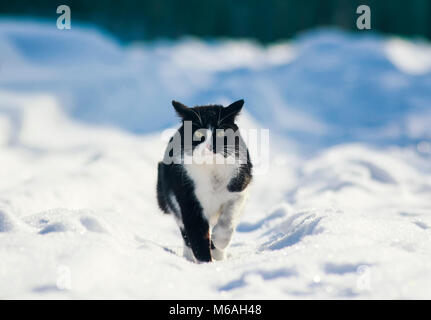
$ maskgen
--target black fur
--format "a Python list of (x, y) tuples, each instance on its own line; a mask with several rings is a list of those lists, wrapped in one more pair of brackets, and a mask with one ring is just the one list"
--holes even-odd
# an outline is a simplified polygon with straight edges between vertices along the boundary
[(164, 188), (165, 184), (166, 186), (165, 179), (164, 170), (164, 166), (162, 162), (158, 162), (158, 170), (157, 191), (157, 198), (159, 206), (164, 213), (169, 214), (170, 212), (169, 210), (168, 199), (165, 198), (167, 193), (166, 192)]
[[(186, 245), (191, 248), (197, 260), (207, 262), (212, 260), (210, 249), (215, 247), (210, 238), (209, 226), (203, 214), (202, 208), (195, 194), (194, 183), (188, 175), (182, 164), (159, 162), (158, 167), (157, 197), (159, 206), (164, 213), (172, 213), (182, 222), (184, 227), (180, 227), (181, 234)], [(240, 100), (226, 107), (220, 105), (200, 106), (189, 108), (179, 102), (173, 101), (172, 103), (177, 113), (182, 118), (182, 125), (177, 131), (181, 138), (181, 158), (185, 152), (190, 152), (202, 142), (193, 140), (192, 145), (185, 145), (184, 134), (184, 121), (193, 121), (192, 134), (197, 130), (210, 126), (215, 129), (232, 129), (233, 132), (237, 132), (238, 128), (234, 121), (243, 106), (244, 101)], [(242, 164), (238, 174), (232, 178), (228, 185), (228, 191), (233, 192), (239, 192), (245, 189), (250, 182), (252, 166), (248, 151), (245, 147), (246, 153), (246, 163)], [(240, 136), (235, 141), (235, 150), (213, 150), (213, 152), (219, 152), (226, 157), (229, 151), (240, 157), (240, 144), (244, 142)], [(227, 137), (219, 138), (214, 133), (213, 138), (213, 146), (216, 146), (216, 139), (224, 139), (227, 144)], [(173, 151), (168, 148), (165, 156), (173, 156)], [(173, 197), (177, 203), (173, 203)]]
[(240, 192), (244, 190), (248, 185), (250, 182), (252, 177), (251, 172), (252, 166), (248, 164), (244, 164), (246, 165), (241, 165), (239, 172), (237, 176), (231, 180), (227, 187), (227, 189), (231, 192)]

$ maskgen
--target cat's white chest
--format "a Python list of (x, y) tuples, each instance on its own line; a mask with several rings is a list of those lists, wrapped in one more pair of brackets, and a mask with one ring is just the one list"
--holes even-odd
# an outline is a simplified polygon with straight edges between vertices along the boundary
[(193, 181), (195, 186), (195, 194), (199, 201), (203, 209), (203, 212), (209, 223), (212, 227), (216, 222), (222, 205), (238, 196), (237, 194), (229, 192), (227, 188), (228, 185), (235, 173), (236, 169), (236, 165), (204, 164), (190, 164), (185, 166), (187, 173)]

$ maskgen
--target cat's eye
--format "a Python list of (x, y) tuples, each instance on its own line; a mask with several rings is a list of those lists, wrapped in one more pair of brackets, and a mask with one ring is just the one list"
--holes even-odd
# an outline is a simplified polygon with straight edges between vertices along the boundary
[(199, 131), (195, 131), (194, 136), (199, 139), (203, 137), (203, 133), (198, 130)]
[(217, 137), (219, 137), (220, 138), (225, 136), (225, 134), (224, 130), (217, 130), (217, 134), (216, 132)]

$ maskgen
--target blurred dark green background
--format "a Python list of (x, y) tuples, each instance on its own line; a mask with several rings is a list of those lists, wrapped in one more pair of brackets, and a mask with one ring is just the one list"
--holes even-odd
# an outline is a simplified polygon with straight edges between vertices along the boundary
[(29, 0), (11, 1), (0, 0), (0, 16), (15, 16), (57, 18), (56, 9), (58, 5), (65, 4), (71, 6), (72, 16), (72, 23), (82, 22), (99, 26), (112, 33), (124, 41), (145, 40), (157, 38), (175, 38), (187, 35), (206, 37), (253, 38), (264, 43), (292, 37), (298, 32), (319, 26), (334, 26), (345, 29), (356, 30), (356, 8), (362, 3), (371, 7), (372, 30), (408, 36), (419, 36), (431, 39), (431, 0), (278, 0), (150, 0), (142, 1), (120, 0), (76, 0), (46, 1)]

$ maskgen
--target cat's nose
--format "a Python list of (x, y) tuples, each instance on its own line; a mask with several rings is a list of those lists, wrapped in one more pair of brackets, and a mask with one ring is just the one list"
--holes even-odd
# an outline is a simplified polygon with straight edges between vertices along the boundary
[(207, 143), (209, 144), (206, 144), (206, 149), (211, 150), (212, 150), (212, 148), (211, 144)]

